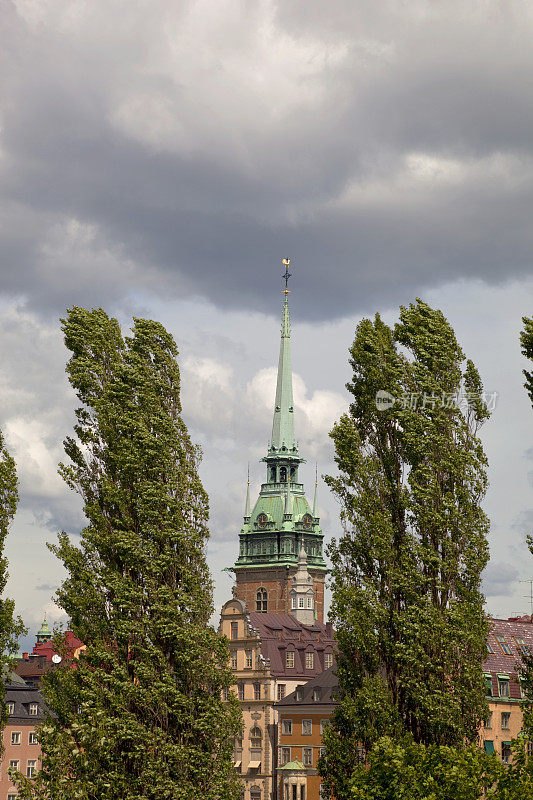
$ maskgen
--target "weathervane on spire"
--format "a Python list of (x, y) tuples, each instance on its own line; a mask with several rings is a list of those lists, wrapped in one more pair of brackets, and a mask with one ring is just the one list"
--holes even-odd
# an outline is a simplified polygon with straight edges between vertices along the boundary
[(288, 290), (288, 281), (292, 274), (289, 272), (290, 258), (285, 258), (281, 260), (285, 268), (285, 272), (282, 277), (285, 279), (285, 289), (283, 290), (285, 294), (289, 294), (290, 290)]

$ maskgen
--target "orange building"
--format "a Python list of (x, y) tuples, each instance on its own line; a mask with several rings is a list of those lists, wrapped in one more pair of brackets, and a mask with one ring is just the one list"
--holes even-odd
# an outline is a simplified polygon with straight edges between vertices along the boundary
[(279, 723), (279, 749), (278, 758), (277, 797), (281, 800), (319, 800), (321, 796), (321, 778), (318, 772), (318, 761), (322, 751), (322, 735), (324, 727), (328, 722), (335, 704), (334, 692), (337, 685), (337, 679), (334, 673), (335, 667), (331, 667), (305, 684), (277, 703)]
[(41, 752), (36, 733), (36, 728), (43, 720), (45, 711), (43, 701), (38, 689), (29, 686), (24, 680), (12, 672), (5, 682), (5, 700), (8, 710), (8, 720), (3, 733), (4, 752), (0, 765), (0, 800), (15, 800), (17, 796), (17, 790), (13, 784), (7, 772), (10, 767), (19, 770), (28, 777), (32, 777), (39, 768)]

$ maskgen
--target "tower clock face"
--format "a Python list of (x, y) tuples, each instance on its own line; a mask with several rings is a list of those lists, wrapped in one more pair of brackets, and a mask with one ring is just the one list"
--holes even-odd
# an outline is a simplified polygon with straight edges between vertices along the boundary
[(258, 515), (257, 519), (257, 523), (259, 527), (263, 528), (266, 526), (267, 522), (267, 515), (264, 513), (262, 513)]
[(312, 518), (309, 514), (305, 514), (303, 518), (303, 524), (306, 529), (310, 528), (312, 524)]

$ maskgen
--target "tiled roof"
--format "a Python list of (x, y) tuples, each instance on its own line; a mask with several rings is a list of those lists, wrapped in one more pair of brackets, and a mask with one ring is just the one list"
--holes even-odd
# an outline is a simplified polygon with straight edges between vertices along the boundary
[[(9, 715), (8, 719), (8, 723), (17, 722), (24, 722), (37, 724), (43, 720), (46, 709), (45, 703), (39, 690), (28, 685), (18, 677), (18, 682), (5, 681), (5, 695), (4, 699), (5, 703), (12, 703), (14, 706), (14, 713)], [(38, 711), (37, 715), (30, 715), (29, 706), (34, 703), (38, 704)]]
[[(521, 638), (533, 653), (533, 625), (529, 616), (519, 618), (512, 618), (507, 620), (499, 619), (492, 620), (492, 627), (487, 642), (493, 653), (488, 652), (486, 659), (483, 665), (483, 672), (492, 674), (493, 696), (498, 697), (498, 691), (497, 678), (498, 674), (510, 676), (510, 699), (520, 699), (521, 695), (518, 680), (518, 673), (521, 663), (521, 651), (516, 639)], [(511, 652), (510, 656), (505, 654), (502, 644), (507, 645)], [(501, 644), (496, 637), (504, 638)]]
[[(311, 626), (304, 625), (291, 614), (250, 612), (249, 616), (251, 627), (256, 630), (261, 639), (261, 652), (263, 657), (270, 660), (270, 666), (271, 674), (276, 677), (311, 679), (324, 671), (323, 652), (334, 653), (335, 647), (332, 624), (315, 621)], [(313, 669), (305, 669), (305, 652), (315, 652)], [(294, 668), (286, 668), (286, 650), (292, 650), (294, 654)]]
[[(309, 681), (303, 686), (294, 691), (283, 699), (277, 702), (276, 706), (280, 707), (298, 705), (315, 705), (319, 707), (322, 705), (330, 705), (335, 703), (334, 693), (338, 686), (338, 679), (335, 666), (330, 668)], [(319, 689), (319, 699), (315, 699), (315, 690)]]

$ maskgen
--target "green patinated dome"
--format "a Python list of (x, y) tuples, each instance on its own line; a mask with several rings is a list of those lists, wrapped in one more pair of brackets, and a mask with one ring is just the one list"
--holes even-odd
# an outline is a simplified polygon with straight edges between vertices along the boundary
[(52, 632), (47, 622), (46, 614), (45, 614), (43, 622), (40, 629), (37, 634), (37, 641), (38, 643), (49, 641), (52, 637)]

